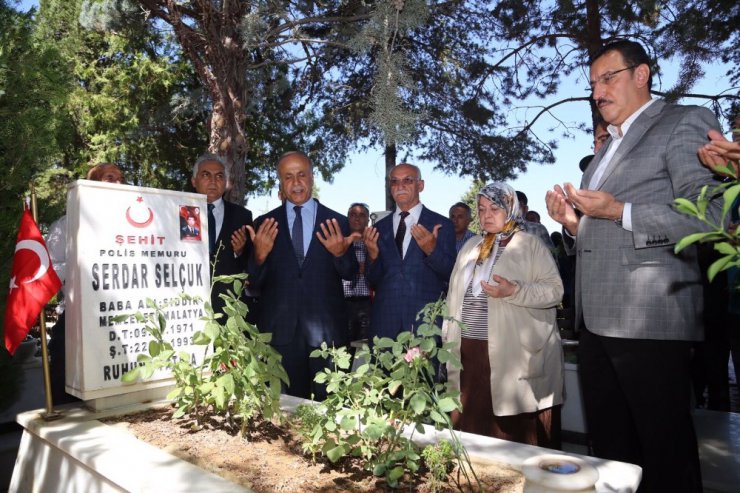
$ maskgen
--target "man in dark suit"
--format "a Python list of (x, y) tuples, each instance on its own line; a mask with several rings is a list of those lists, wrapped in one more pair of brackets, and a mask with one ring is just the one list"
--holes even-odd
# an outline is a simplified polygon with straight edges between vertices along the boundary
[(313, 383), (314, 375), (323, 369), (328, 362), (308, 356), (324, 342), (336, 347), (346, 344), (347, 326), (347, 315), (344, 303), (342, 279), (351, 280), (359, 269), (353, 249), (349, 248), (354, 240), (360, 237), (359, 233), (349, 234), (348, 219), (312, 199), (313, 173), (310, 159), (302, 152), (289, 152), (282, 156), (277, 167), (283, 204), (257, 219), (253, 228), (248, 228), (255, 249), (250, 257), (248, 271), (253, 284), (260, 289), (262, 309), (258, 326), (262, 332), (272, 333), (271, 345), (282, 355), (282, 362), (290, 381), (287, 393), (299, 397), (323, 400), (326, 394), (324, 387)]
[(419, 325), (415, 316), (426, 304), (437, 300), (443, 295), (455, 262), (456, 255), (454, 226), (449, 219), (424, 207), (420, 200), (420, 193), (425, 188), (419, 168), (410, 164), (403, 163), (394, 167), (389, 174), (391, 193), (397, 206), (393, 213), (378, 221), (376, 225), (365, 230), (364, 237), (368, 252), (367, 278), (375, 291), (369, 336), (371, 340), (374, 336), (395, 338), (400, 332), (413, 330)]
[(196, 227), (196, 218), (193, 216), (188, 216), (186, 220), (186, 225), (181, 228), (181, 238), (200, 238), (200, 231), (198, 227)]
[[(546, 202), (550, 216), (564, 226), (564, 238), (577, 256), (576, 281), (576, 321), (580, 329), (579, 368), (588, 431), (596, 456), (639, 464), (644, 473), (640, 491), (702, 491), (696, 438), (690, 411), (690, 360), (693, 341), (702, 340), (702, 288), (696, 248), (691, 247), (674, 254), (674, 245), (685, 236), (706, 229), (698, 220), (677, 211), (672, 204), (677, 197), (695, 200), (704, 185), (712, 186), (713, 176), (697, 159), (697, 149), (705, 141), (706, 129), (720, 127), (710, 110), (693, 106), (678, 106), (650, 98), (650, 59), (640, 44), (622, 39), (601, 48), (592, 58), (590, 73), (593, 100), (607, 123), (610, 136), (584, 173), (580, 190), (568, 183), (547, 193)], [(715, 199), (706, 211), (717, 222), (721, 205)]]
[[(228, 169), (222, 159), (214, 154), (204, 154), (195, 162), (191, 182), (196, 192), (206, 195), (208, 206), (208, 219), (210, 259), (214, 276), (245, 273), (247, 260), (251, 250), (251, 242), (246, 232), (246, 226), (252, 226), (252, 213), (244, 207), (224, 200), (223, 196), (229, 181)], [(215, 283), (211, 293), (211, 302), (215, 313), (222, 313), (224, 302), (219, 295), (226, 292), (231, 286), (223, 283)], [(255, 303), (243, 294), (251, 312)]]

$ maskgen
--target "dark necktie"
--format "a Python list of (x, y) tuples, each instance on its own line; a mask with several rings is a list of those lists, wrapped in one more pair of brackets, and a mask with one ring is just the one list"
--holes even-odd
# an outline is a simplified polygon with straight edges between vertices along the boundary
[(216, 205), (208, 203), (207, 205), (208, 211), (208, 220), (209, 242), (209, 253), (212, 257), (215, 253), (216, 249), (216, 220), (213, 211)]
[(406, 230), (405, 218), (409, 215), (410, 212), (404, 211), (400, 213), (400, 219), (398, 227), (396, 233), (395, 238), (395, 242), (401, 258), (403, 258), (403, 246)]
[(294, 220), (291, 233), (293, 246), (296, 258), (300, 267), (301, 267), (304, 259), (303, 232), (303, 226), (301, 212), (302, 206), (294, 206), (295, 216), (295, 220)]

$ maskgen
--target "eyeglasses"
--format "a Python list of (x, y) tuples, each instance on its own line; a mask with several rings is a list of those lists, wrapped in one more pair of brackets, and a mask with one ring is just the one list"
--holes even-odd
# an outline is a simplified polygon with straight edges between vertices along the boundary
[(390, 178), (389, 182), (392, 187), (399, 186), (402, 184), (408, 186), (412, 185), (413, 184), (419, 180), (418, 178), (406, 176), (406, 177), (400, 179), (396, 178)]
[(628, 67), (614, 71), (607, 72), (599, 77), (595, 80), (589, 82), (590, 87), (586, 90), (589, 92), (593, 92), (597, 83), (600, 83), (606, 86), (609, 86), (616, 76), (620, 73), (624, 71), (633, 69), (637, 67), (637, 65), (633, 65)]

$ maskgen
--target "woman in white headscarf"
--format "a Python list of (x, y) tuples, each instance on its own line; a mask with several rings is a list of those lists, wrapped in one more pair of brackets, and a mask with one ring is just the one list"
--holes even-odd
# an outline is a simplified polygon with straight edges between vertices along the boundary
[(448, 381), (461, 392), (463, 411), (453, 413), (452, 418), (455, 429), (514, 441), (553, 448), (560, 448), (560, 409), (563, 386), (563, 356), (560, 337), (556, 324), (555, 308), (563, 296), (562, 282), (552, 255), (540, 239), (523, 231), (521, 213), (515, 190), (505, 183), (490, 183), (478, 193), (478, 215), (483, 236), (472, 237), (461, 249), (451, 276), (447, 299), (450, 316), (463, 324), (446, 320), (443, 330), (445, 342), (455, 341), (463, 364), (463, 370), (448, 369)]

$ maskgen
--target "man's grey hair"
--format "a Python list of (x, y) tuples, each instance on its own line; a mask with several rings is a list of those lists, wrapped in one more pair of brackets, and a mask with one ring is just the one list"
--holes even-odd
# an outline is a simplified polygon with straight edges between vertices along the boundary
[(390, 176), (393, 170), (399, 166), (403, 165), (408, 166), (412, 168), (416, 171), (417, 179), (418, 180), (422, 180), (422, 176), (420, 168), (418, 166), (408, 163), (398, 163), (398, 164), (389, 170), (387, 174), (387, 178), (390, 179)]
[(292, 150), (294, 151), (289, 151), (284, 153), (279, 157), (278, 161), (278, 165), (286, 158), (293, 156), (298, 156), (304, 158), (308, 162), (309, 166), (309, 170), (313, 173), (313, 164), (311, 159), (306, 153), (296, 150)]
[(229, 169), (226, 163), (222, 157), (212, 153), (205, 153), (200, 156), (196, 161), (193, 168), (192, 175), (193, 178), (196, 178), (200, 168), (201, 164), (208, 162), (216, 162), (222, 165), (225, 175), (227, 183), (230, 178), (230, 174)]

